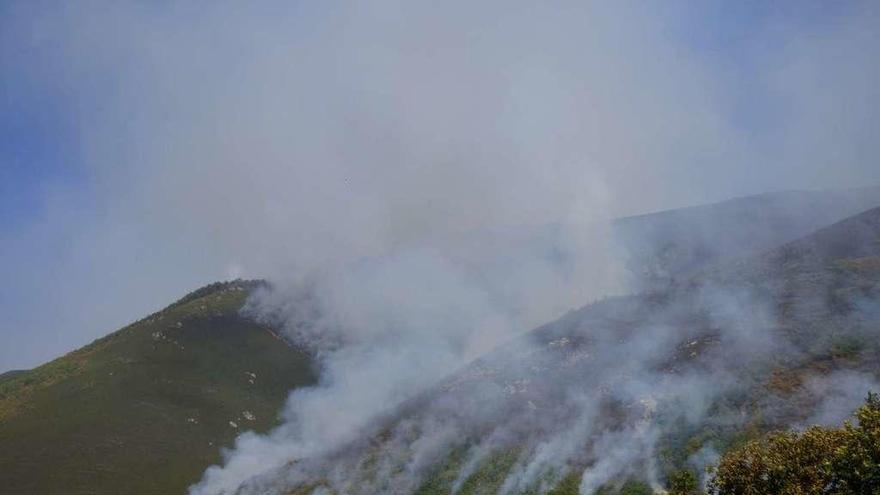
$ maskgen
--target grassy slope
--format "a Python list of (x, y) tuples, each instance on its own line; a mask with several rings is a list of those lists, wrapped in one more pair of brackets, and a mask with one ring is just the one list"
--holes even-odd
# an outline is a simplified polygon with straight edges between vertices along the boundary
[(164, 310), (41, 367), (0, 381), (0, 492), (12, 494), (184, 493), (187, 486), (197, 480), (206, 467), (220, 460), (220, 447), (231, 445), (236, 435), (247, 429), (262, 431), (272, 427), (289, 389), (315, 382), (309, 357), (283, 343), (264, 328), (237, 315), (252, 284), (219, 284), (193, 294)]
[(25, 370), (11, 370), (0, 374), (0, 385), (4, 382), (12, 379), (19, 375), (28, 372)]

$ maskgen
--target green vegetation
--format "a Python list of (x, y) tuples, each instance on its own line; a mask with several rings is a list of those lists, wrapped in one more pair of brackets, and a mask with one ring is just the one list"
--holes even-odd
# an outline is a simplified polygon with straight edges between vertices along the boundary
[(761, 495), (770, 493), (784, 495), (830, 494), (835, 495), (880, 494), (880, 400), (877, 395), (869, 394), (865, 404), (854, 414), (858, 424), (847, 422), (840, 429), (812, 427), (803, 432), (776, 432), (761, 440), (755, 440), (725, 454), (721, 460), (710, 483), (710, 493), (717, 495)]
[(498, 492), (517, 459), (518, 452), (514, 450), (508, 450), (495, 453), (482, 463), (479, 469), (466, 479), (461, 488), (460, 493), (465, 494), (493, 494)]
[(559, 481), (557, 485), (547, 492), (547, 495), (579, 495), (579, 489), (581, 478), (581, 474), (579, 471), (570, 474)]
[(467, 449), (461, 448), (453, 450), (447, 458), (445, 462), (439, 464), (438, 468), (423, 481), (420, 487), (416, 490), (415, 495), (428, 495), (449, 493), (458, 477), (459, 472), (463, 465), (464, 457)]
[(26, 373), (26, 370), (11, 370), (0, 374), (0, 384), (6, 381), (8, 381), (19, 375)]
[[(460, 495), (497, 494), (518, 459), (519, 451), (515, 448), (498, 451), (488, 456), (480, 465), (465, 481), (456, 493)], [(462, 466), (462, 455), (465, 451), (461, 449), (454, 452), (438, 470), (425, 481), (415, 493), (419, 495), (449, 494)], [(537, 495), (541, 493), (548, 495), (579, 495), (582, 469), (576, 467), (556, 482), (546, 493), (535, 486), (521, 493), (521, 495)], [(650, 495), (654, 493), (650, 485), (639, 479), (631, 478), (604, 485), (599, 488), (595, 495)], [(691, 492), (670, 492), (676, 495), (689, 495)]]
[(622, 486), (617, 495), (653, 495), (654, 492), (648, 484), (642, 481), (636, 480), (627, 480)]
[(670, 495), (695, 495), (700, 493), (697, 477), (689, 470), (680, 470), (669, 475), (668, 484), (668, 491)]
[(54, 361), (0, 381), (0, 490), (5, 494), (63, 493), (116, 493), (163, 494), (184, 493), (187, 486), (198, 480), (206, 467), (220, 461), (220, 448), (231, 446), (236, 435), (247, 430), (266, 431), (277, 423), (277, 415), (290, 389), (315, 382), (310, 357), (284, 343), (268, 329), (238, 315), (238, 311), (255, 282), (231, 282), (202, 288), (166, 309)]
[(597, 491), (595, 495), (652, 495), (655, 493), (648, 484), (642, 481), (633, 479), (628, 479), (623, 484), (618, 487), (614, 487), (610, 485), (604, 486)]
[[(490, 494), (498, 493), (517, 460), (520, 453), (517, 448), (509, 448), (491, 453), (464, 482), (456, 493), (463, 495)], [(465, 449), (461, 448), (454, 451), (442, 465), (441, 467), (426, 479), (415, 493), (417, 495), (437, 495), (450, 493), (462, 467)], [(548, 492), (542, 492), (551, 495), (577, 495), (580, 482), (580, 470), (567, 475), (560, 480)], [(536, 495), (540, 492), (537, 487), (526, 491), (524, 495)]]

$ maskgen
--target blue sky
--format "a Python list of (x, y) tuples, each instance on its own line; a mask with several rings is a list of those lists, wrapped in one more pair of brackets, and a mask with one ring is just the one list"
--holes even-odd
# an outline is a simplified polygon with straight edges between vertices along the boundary
[(3, 78), (3, 98), (0, 103), (0, 154), (3, 160), (0, 178), (0, 223), (4, 232), (19, 230), (42, 211), (42, 200), (47, 188), (59, 183), (83, 189), (87, 187), (86, 170), (77, 147), (74, 120), (63, 111), (63, 99), (49, 88), (38, 85), (31, 85), (8, 76)]
[[(247, 9), (234, 2), (218, 2), (196, 10), (174, 3), (145, 4), (95, 1), (60, 7), (50, 3), (9, 2), (0, 9), (0, 273), (6, 282), (0, 293), (0, 310), (9, 317), (0, 330), (0, 369), (34, 366), (158, 308), (197, 285), (233, 275), (266, 276), (278, 267), (309, 265), (325, 251), (348, 250), (359, 253), (426, 235), (413, 225), (432, 225), (431, 232), (474, 227), (455, 205), (491, 205), (477, 224), (551, 221), (583, 201), (549, 199), (558, 184), (586, 182), (594, 195), (587, 207), (612, 215), (660, 209), (777, 189), (835, 187), (876, 183), (880, 178), (876, 164), (878, 9), (869, 2), (655, 2), (583, 8), (566, 2), (550, 7), (451, 4), (442, 8), (416, 4), (399, 9), (386, 2), (357, 8), (328, 3)], [(448, 160), (491, 161), (486, 174), (464, 166), (439, 174), (436, 167), (348, 169), (345, 160), (383, 163), (435, 157), (451, 149)], [(538, 207), (520, 211), (509, 193), (533, 183), (540, 189)], [(550, 174), (533, 165), (562, 142), (548, 164), (589, 158), (598, 164), (561, 165)], [(521, 120), (488, 133), (492, 111), (513, 112)], [(363, 185), (353, 191), (328, 184), (338, 173)], [(570, 112), (571, 103), (585, 100), (598, 116)], [(542, 132), (558, 122), (563, 129), (583, 128), (584, 135)], [(444, 69), (431, 78), (422, 77), (433, 56)], [(439, 184), (451, 189), (452, 194), (412, 193)], [(628, 186), (632, 174), (644, 175), (648, 189)], [(512, 147), (523, 164), (500, 166)], [(431, 211), (411, 207), (426, 196), (433, 201)], [(302, 164), (313, 160), (335, 163), (321, 169)], [(341, 194), (355, 208), (337, 210)], [(388, 21), (397, 15), (420, 30)], [(478, 119), (465, 115), (472, 107), (484, 110)], [(483, 95), (465, 106), (472, 89)], [(463, 187), (476, 173), (478, 188)], [(467, 140), (479, 135), (483, 150)], [(489, 182), (503, 173), (511, 182)], [(343, 235), (326, 224), (347, 226)], [(591, 142), (605, 128), (614, 133)], [(451, 145), (432, 148), (443, 138)]]

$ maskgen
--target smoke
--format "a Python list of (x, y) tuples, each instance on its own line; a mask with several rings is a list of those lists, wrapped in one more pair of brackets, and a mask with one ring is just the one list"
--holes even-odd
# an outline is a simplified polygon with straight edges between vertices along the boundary
[[(28, 328), (95, 325), (94, 312), (75, 308), (115, 308), (85, 335), (100, 336), (105, 322), (121, 324), (199, 283), (230, 275), (284, 278), (290, 274), (382, 255), (402, 244), (434, 242), (484, 228), (527, 230), (554, 223), (566, 225), (566, 235), (583, 242), (585, 225), (618, 214), (682, 201), (664, 184), (697, 168), (698, 152), (676, 144), (691, 138), (720, 156), (733, 140), (704, 83), (706, 75), (672, 43), (661, 42), (663, 22), (628, 8), (568, 5), (553, 8), (502, 2), (399, 5), (396, 1), (354, 5), (271, 2), (249, 9), (230, 1), (198, 6), (176, 4), (148, 7), (132, 3), (91, 1), (49, 9), (33, 3), (11, 4), (3, 29), (3, 75), (20, 74), (13, 89), (26, 96), (32, 87), (60, 97), (59, 111), (77, 123), (71, 167), (82, 167), (86, 186), (64, 185), (47, 193), (45, 213), (2, 245), (10, 279), (23, 281), (20, 289), (52, 287), (52, 300), (70, 301), (70, 310), (57, 322), (30, 319), (46, 312), (35, 310), (21, 317)], [(12, 292), (4, 301), (28, 300)], [(97, 294), (96, 301), (81, 300), (83, 293)], [(643, 91), (642, 81), (652, 80), (651, 91)], [(128, 280), (147, 281), (144, 289)], [(85, 284), (99, 292), (79, 290)]]
[[(777, 319), (769, 302), (746, 297), (740, 289), (716, 287), (673, 293), (668, 301), (653, 303), (640, 297), (616, 298), (596, 303), (495, 350), (450, 376), (443, 377), (470, 359), (469, 346), (462, 346), (455, 331), (434, 328), (429, 314), (409, 313), (415, 307), (437, 311), (438, 305), (406, 305), (407, 311), (386, 302), (362, 310), (369, 301), (357, 300), (358, 311), (333, 311), (357, 316), (349, 322), (322, 322), (320, 334), (336, 336), (328, 342), (309, 337), (314, 328), (303, 329), (304, 320), (265, 310), (275, 296), (260, 294), (252, 301), (269, 320), (289, 322), (288, 335), (306, 342), (321, 342), (318, 354), (324, 367), (322, 382), (318, 388), (293, 391), (285, 411), (285, 424), (264, 437), (245, 435), (229, 453), (223, 467), (211, 467), (192, 493), (249, 493), (274, 492), (321, 481), (341, 493), (406, 493), (414, 491), (436, 468), (462, 456), (451, 491), (462, 490), (472, 475), (490, 463), (501, 463), (504, 480), (499, 487), (500, 493), (520, 493), (540, 487), (546, 489), (581, 469), (581, 493), (589, 494), (602, 485), (625, 476), (648, 477), (654, 487), (662, 487), (662, 474), (656, 465), (656, 445), (665, 435), (710, 424), (739, 427), (744, 419), (737, 412), (708, 414), (718, 399), (754, 386), (740, 369), (767, 361), (767, 356), (795, 355), (772, 329)], [(401, 334), (386, 319), (412, 315)], [(468, 305), (458, 300), (438, 313), (446, 315), (460, 307), (466, 317)], [(699, 455), (690, 459), (702, 469), (711, 456)], [(483, 311), (490, 305), (473, 294), (466, 294)], [(397, 292), (372, 281), (384, 298)], [(423, 279), (431, 287), (440, 285), (429, 276)], [(425, 273), (406, 265), (406, 273)], [(470, 326), (471, 333), (484, 331), (480, 326)], [(498, 454), (508, 457), (513, 461), (497, 461)], [(454, 271), (445, 266), (442, 278)], [(355, 330), (365, 323), (371, 330)], [(303, 297), (281, 299), (303, 301)]]
[[(427, 287), (440, 287), (458, 270), (450, 263), (435, 272), (414, 266), (412, 258), (364, 260), (342, 273), (350, 298), (311, 282), (309, 297), (256, 294), (250, 309), (270, 323), (288, 325), (286, 333), (299, 342), (317, 344), (326, 379), (318, 388), (293, 392), (285, 414), (286, 424), (264, 437), (250, 435), (227, 454), (225, 466), (210, 468), (193, 493), (273, 493), (319, 483), (339, 493), (410, 493), (436, 477), (438, 469), (452, 469), (448, 491), (466, 493), (476, 474), (496, 476), (498, 493), (543, 491), (575, 475), (583, 495), (630, 477), (646, 480), (659, 492), (672, 468), (688, 467), (700, 473), (717, 458), (717, 447), (763, 414), (780, 426), (806, 422), (838, 423), (877, 382), (870, 373), (814, 368), (842, 351), (816, 345), (816, 334), (791, 332), (806, 325), (834, 328), (843, 343), (865, 337), (863, 294), (854, 294), (851, 306), (840, 306), (829, 294), (851, 291), (862, 275), (837, 273), (831, 283), (826, 239), (836, 239), (833, 257), (854, 257), (875, 249), (862, 241), (876, 234), (876, 209), (864, 224), (860, 217), (767, 254), (714, 267), (665, 291), (600, 300), (501, 346), (464, 366), (472, 356), (466, 335), (495, 332), (493, 324), (482, 326), (492, 299), (464, 289), (482, 287), (492, 295), (492, 276), (450, 285), (476, 304), (436, 297), (407, 302), (387, 281), (408, 281), (404, 274), (417, 274)], [(380, 296), (354, 299), (365, 288), (355, 281), (359, 273), (382, 274), (368, 279)], [(303, 301), (332, 301), (328, 308), (302, 312)], [(518, 336), (517, 318), (509, 314), (500, 324)], [(775, 371), (791, 374), (795, 384), (778, 383)], [(289, 445), (292, 450), (275, 457), (275, 445)], [(460, 333), (443, 327), (463, 324), (470, 330)], [(258, 464), (248, 461), (267, 452), (273, 453)], [(468, 269), (457, 280), (468, 280)]]
[(838, 371), (827, 376), (815, 377), (808, 381), (805, 387), (807, 394), (819, 398), (819, 404), (813, 409), (812, 414), (802, 425), (806, 426), (815, 425), (836, 426), (851, 418), (852, 414), (864, 401), (869, 392), (877, 392), (880, 388), (880, 383), (874, 375), (868, 373), (848, 370), (844, 371)]
[[(787, 13), (719, 6), (562, 3), (555, 5), (501, 2), (400, 3), (383, 1), (358, 4), (265, 2), (256, 7), (221, 1), (199, 6), (170, 3), (156, 5), (95, 0), (55, 6), (34, 2), (7, 3), (0, 28), (0, 69), (6, 100), (52, 111), (35, 117), (69, 123), (73, 131), (56, 137), (69, 152), (64, 165), (74, 179), (41, 183), (35, 201), (40, 207), (2, 237), (3, 306), (12, 321), (0, 367), (34, 365), (151, 311), (196, 285), (231, 276), (285, 278), (291, 274), (383, 254), (401, 244), (435, 241), (479, 229), (532, 229), (545, 224), (564, 224), (568, 235), (585, 240), (584, 225), (617, 216), (767, 190), (861, 184), (880, 181), (871, 157), (876, 156), (876, 59), (876, 7), (871, 3), (822, 10), (797, 8)], [(58, 312), (41, 310), (47, 299)]]
[[(3, 275), (33, 300), (41, 287), (52, 286), (50, 300), (66, 302), (57, 320), (47, 320), (40, 306), (20, 315), (19, 295), (0, 297), (25, 336), (39, 328), (70, 327), (64, 346), (29, 357), (42, 359), (145, 312), (194, 284), (227, 275), (270, 278), (275, 288), (249, 301), (250, 314), (284, 330), (293, 341), (315, 353), (322, 371), (319, 387), (293, 391), (283, 412), (284, 424), (266, 436), (245, 433), (193, 491), (205, 494), (236, 490), (240, 484), (286, 486), (318, 473), (340, 487), (356, 481), (344, 469), (358, 464), (338, 451), (384, 432), (385, 420), (474, 359), (575, 307), (625, 289), (607, 221), (617, 216), (766, 190), (860, 184), (880, 180), (871, 158), (877, 156), (876, 47), (877, 7), (866, 2), (827, 15), (762, 16), (763, 22), (724, 27), (725, 12), (674, 5), (500, 2), (269, 2), (247, 7), (237, 2), (150, 5), (88, 1), (49, 8), (29, 2), (10, 6), (0, 29), (1, 73), (18, 75), (9, 92), (43, 91), (59, 96), (59, 112), (77, 122), (75, 161), (85, 170), (87, 187), (46, 195), (46, 212), (20, 232), (2, 237)], [(684, 306), (618, 302), (605, 306), (620, 316), (576, 332), (592, 345), (554, 340), (518, 350), (541, 370), (559, 365), (559, 351), (575, 364), (554, 383), (540, 382), (513, 364), (497, 375), (501, 383), (472, 385), (480, 399), (440, 398), (421, 419), (396, 427), (378, 469), (393, 473), (402, 465), (407, 476), (387, 476), (384, 491), (404, 491), (455, 446), (466, 450), (465, 473), (501, 447), (518, 443), (508, 490), (565, 475), (550, 466), (584, 470), (579, 447), (603, 430), (594, 421), (606, 407), (623, 408), (621, 424), (644, 420), (644, 400), (663, 396), (694, 423), (728, 382), (726, 366), (691, 370), (672, 381), (659, 378), (660, 357), (702, 339), (674, 323)], [(772, 350), (777, 343), (764, 331), (775, 314), (753, 292), (710, 288), (693, 305), (730, 352), (725, 365)], [(602, 457), (604, 442), (614, 443), (613, 455), (590, 465), (588, 484), (613, 478), (631, 459), (646, 460), (658, 433), (655, 429), (608, 424), (610, 438), (593, 443), (592, 455)], [(707, 21), (749, 43), (699, 39)], [(510, 413), (510, 397), (530, 396), (522, 413)], [(464, 434), (483, 439), (476, 447), (456, 444)], [(621, 343), (620, 326), (642, 332)], [(106, 313), (96, 325), (91, 309), (99, 303)], [(492, 426), (512, 414), (509, 429)], [(588, 375), (596, 387), (576, 387)], [(554, 400), (563, 412), (548, 414)]]
[[(243, 466), (279, 467), (291, 460), (323, 456), (365, 434), (372, 423), (467, 362), (491, 350), (495, 346), (570, 308), (575, 302), (592, 296), (583, 289), (600, 287), (602, 276), (614, 267), (610, 258), (603, 265), (584, 270), (579, 256), (592, 251), (591, 264), (603, 259), (603, 251), (580, 245), (571, 246), (557, 236), (558, 229), (551, 229), (546, 235), (521, 239), (480, 233), (440, 245), (401, 248), (385, 256), (359, 259), (351, 264), (312, 273), (304, 279), (261, 292), (251, 298), (245, 312), (274, 326), (282, 328), (288, 337), (317, 356), (321, 366), (321, 383), (317, 388), (293, 391), (284, 412), (287, 423), (264, 439), (251, 435), (241, 438), (222, 469), (211, 468), (197, 491), (213, 493), (242, 483), (241, 473), (256, 474)], [(431, 450), (432, 440), (423, 434), (427, 445), (414, 448)], [(274, 446), (291, 445), (278, 456)]]

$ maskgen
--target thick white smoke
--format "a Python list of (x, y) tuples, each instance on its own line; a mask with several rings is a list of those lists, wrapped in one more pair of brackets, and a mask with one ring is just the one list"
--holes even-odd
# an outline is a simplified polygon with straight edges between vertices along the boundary
[[(94, 196), (89, 208), (72, 214), (63, 194), (52, 198), (46, 218), (0, 247), (10, 266), (6, 280), (44, 280), (71, 309), (62, 316), (66, 327), (95, 326), (92, 307), (118, 308), (116, 324), (131, 318), (131, 291), (149, 281), (153, 301), (225, 274), (270, 278), (278, 290), (257, 296), (248, 308), (318, 354), (323, 368), (320, 387), (294, 391), (284, 412), (285, 424), (269, 436), (243, 435), (222, 466), (211, 468), (195, 492), (216, 493), (296, 459), (322, 457), (371, 429), (386, 413), (478, 355), (567, 310), (621, 289), (618, 264), (603, 222), (615, 216), (765, 190), (848, 184), (876, 180), (877, 128), (876, 80), (877, 8), (872, 3), (845, 9), (815, 37), (814, 19), (773, 19), (753, 30), (754, 46), (736, 52), (746, 63), (708, 57), (694, 41), (704, 19), (691, 20), (682, 5), (591, 2), (265, 2), (255, 6), (232, 1), (151, 5), (86, 0), (50, 9), (28, 2), (10, 7), (0, 34), (1, 72), (40, 82), (61, 95), (64, 113), (78, 121), (78, 144)], [(741, 330), (723, 334), (734, 349), (763, 336), (753, 326), (732, 322), (745, 294), (707, 294), (720, 325)], [(636, 378), (617, 383), (626, 399), (639, 399), (655, 379), (638, 365), (619, 364), (632, 354), (608, 340), (608, 370), (629, 372)], [(459, 430), (438, 417), (426, 424), (438, 435), (423, 435), (412, 470), (428, 463)], [(523, 484), (566, 455), (553, 441), (520, 461)], [(59, 268), (28, 257), (34, 245), (72, 245)], [(654, 338), (637, 340), (636, 355), (676, 343), (663, 328)], [(491, 403), (466, 410), (484, 420), (496, 414)], [(577, 405), (591, 402), (575, 390), (565, 397)], [(29, 328), (59, 327), (35, 318)], [(587, 479), (600, 480), (610, 474), (594, 472)], [(652, 436), (631, 445), (643, 450)]]
[[(722, 265), (664, 291), (599, 301), (511, 342), (449, 374), (486, 349), (469, 344), (474, 335), (486, 335), (491, 342), (522, 333), (517, 313), (497, 304), (497, 287), (509, 288), (479, 267), (493, 265), (491, 256), (463, 270), (448, 258), (420, 255), (360, 260), (355, 266), (290, 287), (258, 294), (247, 310), (270, 323), (285, 325), (288, 335), (302, 345), (311, 345), (325, 369), (320, 387), (293, 392), (285, 413), (285, 424), (264, 437), (245, 435), (223, 465), (209, 469), (193, 493), (275, 493), (320, 482), (340, 493), (411, 493), (440, 467), (456, 470), (450, 488), (458, 493), (487, 462), (502, 462), (500, 493), (520, 493), (549, 488), (568, 476), (579, 475), (580, 491), (586, 495), (629, 476), (647, 479), (656, 490), (663, 490), (665, 462), (658, 447), (705, 435), (720, 440), (750, 421), (749, 402), (757, 399), (773, 424), (784, 425), (795, 419), (834, 424), (842, 419), (877, 382), (870, 374), (850, 372), (811, 376), (795, 397), (769, 391), (766, 381), (775, 367), (784, 371), (826, 356), (814, 344), (819, 335), (797, 331), (805, 326), (834, 327), (842, 338), (876, 338), (876, 329), (860, 329), (860, 321), (871, 312), (857, 296), (851, 310), (841, 312), (828, 297), (828, 260), (818, 257), (827, 246), (805, 243)], [(699, 471), (717, 457), (711, 443), (696, 443), (685, 463)], [(849, 232), (850, 256), (870, 248), (863, 245), (876, 231), (855, 232), (857, 222), (840, 231)]]
[[(559, 314), (581, 301), (613, 289), (617, 264), (607, 255), (605, 230), (596, 228), (593, 245), (571, 244), (570, 239), (560, 238), (558, 228), (551, 228), (537, 236), (522, 239), (477, 231), (450, 243), (403, 247), (385, 256), (360, 259), (350, 264), (312, 273), (295, 282), (280, 282), (274, 289), (256, 294), (245, 311), (283, 329), (293, 341), (319, 356), (322, 375), (320, 387), (294, 391), (284, 412), (287, 423), (264, 438), (249, 434), (240, 438), (223, 468), (211, 468), (194, 493), (214, 493), (234, 489), (247, 478), (295, 460), (324, 456), (365, 434), (372, 423), (471, 360), (491, 350), (495, 346)], [(584, 266), (583, 254), (591, 252), (589, 267)]]
[[(259, 295), (248, 308), (321, 356), (321, 386), (292, 393), (284, 413), (285, 425), (266, 436), (244, 435), (222, 465), (209, 469), (193, 493), (231, 492), (249, 480), (294, 462), (335, 456), (338, 449), (376, 433), (382, 418), (476, 356), (538, 324), (594, 298), (620, 290), (619, 267), (603, 222), (655, 196), (673, 192), (665, 185), (710, 163), (727, 172), (754, 160), (754, 151), (724, 118), (704, 67), (666, 34), (670, 18), (626, 6), (568, 5), (561, 8), (514, 4), (419, 6), (380, 3), (300, 15), (313, 23), (290, 39), (273, 31), (263, 34), (277, 49), (258, 52), (252, 73), (242, 73), (234, 80), (280, 98), (259, 98), (235, 110), (260, 126), (248, 129), (209, 126), (209, 121), (230, 116), (207, 112), (184, 133), (212, 128), (211, 168), (183, 180), (199, 181), (215, 175), (252, 186), (259, 196), (242, 198), (233, 216), (259, 208), (247, 235), (226, 228), (226, 218), (216, 225), (224, 246), (244, 243), (245, 250), (260, 253), (256, 267), (270, 260), (277, 291)], [(629, 343), (599, 346), (612, 360), (595, 373), (628, 402), (655, 395), (690, 397), (684, 414), (695, 423), (725, 384), (724, 366), (706, 383), (694, 378), (658, 383), (653, 358), (681, 343), (682, 336), (663, 329)], [(775, 348), (763, 330), (770, 326), (763, 307), (751, 294), (708, 291), (702, 296), (726, 346), (741, 355)], [(574, 395), (581, 433), (557, 432), (520, 460), (505, 490), (525, 489), (566, 461), (596, 432), (589, 420), (596, 397)], [(648, 425), (614, 433), (615, 450), (585, 473), (583, 491), (621, 474), (621, 467), (646, 458), (658, 433)], [(437, 417), (419, 425), (411, 459), (404, 463), (413, 475), (401, 482), (415, 483), (422, 468), (446, 453), (461, 427)], [(178, 194), (181, 208), (229, 210), (212, 198), (190, 199)], [(189, 156), (190, 146), (170, 148), (170, 164)], [(254, 244), (265, 231), (274, 242)], [(341, 473), (338, 486), (357, 482)], [(273, 64), (287, 56), (299, 65)], [(388, 492), (414, 487), (393, 485)]]

